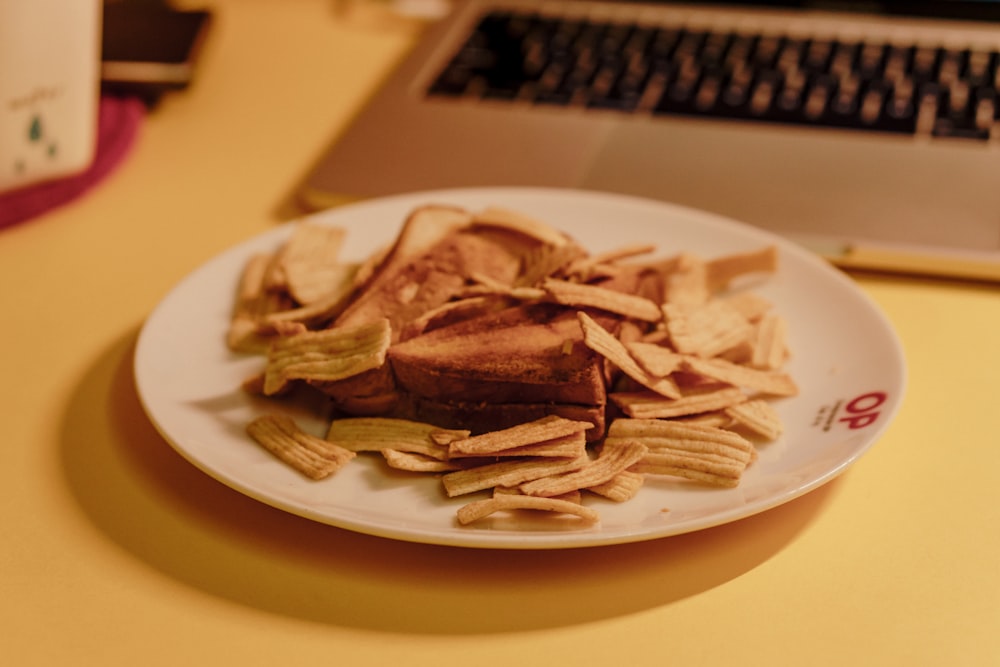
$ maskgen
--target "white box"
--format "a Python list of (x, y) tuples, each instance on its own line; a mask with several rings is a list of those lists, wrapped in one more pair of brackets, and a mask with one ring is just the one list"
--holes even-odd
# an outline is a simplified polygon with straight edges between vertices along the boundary
[(100, 78), (102, 6), (100, 0), (0, 0), (0, 192), (82, 171), (92, 163), (96, 147)]

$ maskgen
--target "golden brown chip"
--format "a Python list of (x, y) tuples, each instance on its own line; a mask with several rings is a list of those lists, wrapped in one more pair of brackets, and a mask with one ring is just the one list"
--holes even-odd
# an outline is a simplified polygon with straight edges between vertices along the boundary
[(596, 352), (620, 369), (628, 376), (662, 397), (677, 398), (681, 396), (680, 391), (675, 382), (669, 377), (659, 377), (648, 372), (636, 361), (622, 343), (599, 324), (583, 312), (576, 313), (583, 331), (584, 342), (588, 348)]
[(247, 425), (246, 430), (251, 438), (282, 461), (313, 480), (323, 479), (331, 475), (356, 456), (355, 453), (305, 432), (288, 415), (268, 414), (256, 418)]
[(589, 458), (585, 456), (578, 459), (538, 458), (507, 460), (449, 473), (443, 476), (442, 480), (447, 496), (452, 497), (499, 486), (514, 487), (531, 480), (550, 475), (576, 470), (584, 466), (589, 462)]
[(798, 392), (798, 387), (789, 374), (783, 372), (757, 369), (733, 363), (720, 358), (706, 359), (691, 355), (683, 355), (680, 364), (683, 370), (700, 375), (706, 378), (757, 392), (778, 396), (795, 396)]
[(715, 300), (699, 305), (673, 304), (664, 304), (662, 308), (666, 322), (666, 327), (674, 348), (679, 352), (706, 357), (713, 357), (749, 339), (753, 333), (753, 327), (741, 314), (737, 309), (721, 300)]
[(490, 498), (474, 501), (460, 508), (457, 513), (458, 522), (464, 525), (469, 524), (501, 511), (524, 510), (536, 510), (576, 516), (588, 523), (594, 523), (599, 521), (599, 513), (595, 510), (571, 501), (553, 498), (536, 497), (517, 494), (498, 494)]
[(709, 289), (714, 292), (727, 288), (737, 278), (754, 273), (773, 273), (777, 270), (778, 262), (778, 255), (777, 248), (773, 246), (768, 246), (758, 250), (719, 257), (708, 261), (706, 265)]
[(737, 485), (746, 467), (753, 459), (755, 451), (752, 444), (737, 433), (714, 427), (666, 420), (646, 419), (624, 419), (613, 422), (606, 442), (641, 443), (646, 446), (647, 452), (641, 461), (631, 467), (631, 471), (639, 473), (678, 476), (719, 486), (731, 487)]
[(727, 385), (702, 385), (684, 389), (681, 398), (669, 399), (650, 391), (634, 392), (614, 392), (608, 395), (628, 416), (635, 418), (651, 418), (662, 419), (694, 415), (723, 409), (747, 400), (746, 395), (738, 388)]
[(267, 350), (266, 332), (261, 330), (260, 324), (265, 316), (292, 307), (292, 303), (286, 296), (266, 290), (264, 284), (266, 272), (273, 259), (270, 254), (258, 254), (251, 257), (245, 264), (241, 274), (226, 340), (227, 345), (230, 349), (240, 352), (258, 353)]
[(371, 323), (354, 326), (333, 328), (315, 332), (311, 331), (277, 339), (271, 345), (265, 370), (265, 394), (272, 395), (282, 391), (291, 380), (335, 381), (358, 375), (366, 371), (380, 367), (384, 364), (391, 337), (388, 320), (382, 319)]
[(733, 421), (770, 440), (778, 438), (783, 430), (782, 420), (772, 405), (763, 399), (755, 399), (725, 409), (724, 411)]
[(725, 303), (733, 308), (737, 311), (747, 320), (751, 322), (755, 322), (759, 320), (772, 309), (773, 305), (769, 300), (751, 291), (739, 291), (721, 298)]
[(528, 286), (510, 285), (480, 273), (473, 273), (468, 277), (476, 283), (462, 290), (462, 298), (472, 298), (486, 296), (505, 296), (517, 301), (538, 301), (546, 296), (546, 292), (540, 288)]
[(733, 419), (726, 413), (725, 409), (674, 418), (672, 420), (684, 423), (698, 424), (720, 428), (726, 428), (733, 423)]
[(677, 420), (649, 419), (615, 419), (609, 428), (607, 441), (613, 443), (636, 441), (643, 443), (652, 454), (664, 449), (678, 449), (690, 452), (699, 452), (719, 454), (745, 463), (749, 461), (754, 449), (750, 442), (737, 433), (713, 426)]
[[(583, 502), (583, 495), (578, 489), (558, 496), (552, 497), (557, 499), (580, 504)], [(495, 487), (493, 490), (493, 496), (502, 495), (524, 495), (518, 487)]]
[(588, 487), (587, 490), (616, 502), (624, 502), (635, 497), (645, 481), (645, 475), (626, 470), (617, 474), (611, 479), (604, 483)]
[(449, 456), (452, 460), (471, 457), (491, 456), (496, 458), (523, 457), (544, 457), (575, 458), (586, 455), (587, 449), (587, 443), (586, 432), (582, 430), (568, 435), (553, 438), (535, 443), (527, 444), (494, 451), (487, 453), (478, 453), (470, 454), (458, 451), (453, 448), (449, 450)]
[(665, 346), (645, 341), (628, 342), (626, 348), (633, 358), (649, 373), (655, 377), (666, 377), (680, 369), (684, 356)]
[(545, 223), (522, 213), (499, 207), (488, 207), (472, 215), (472, 225), (494, 227), (514, 231), (547, 244), (554, 246), (567, 245), (570, 241), (565, 234)]
[(624, 260), (651, 253), (655, 251), (655, 246), (650, 244), (637, 244), (618, 248), (605, 252), (578, 258), (565, 268), (565, 276), (579, 282), (587, 282), (596, 278), (607, 277), (619, 274), (618, 262)]
[(326, 322), (335, 318), (346, 306), (353, 291), (353, 283), (343, 283), (304, 306), (268, 313), (261, 318), (261, 327), (276, 326), (283, 322), (300, 322), (308, 324)]
[(610, 289), (600, 286), (547, 278), (542, 283), (541, 287), (554, 302), (564, 305), (582, 308), (593, 308), (648, 322), (659, 322), (664, 316), (659, 306), (647, 298)]
[(643, 458), (648, 452), (647, 447), (641, 443), (632, 441), (621, 441), (613, 442), (605, 441), (599, 456), (580, 469), (534, 480), (521, 484), (520, 489), (524, 494), (547, 497), (557, 496), (575, 490), (582, 489), (604, 484)]
[(773, 314), (769, 314), (762, 317), (754, 331), (752, 341), (753, 345), (752, 366), (763, 369), (777, 369), (783, 366), (788, 356), (787, 335), (787, 322), (780, 316)]
[(406, 419), (383, 417), (349, 417), (332, 420), (326, 435), (326, 439), (354, 452), (369, 451), (382, 451), (388, 449), (419, 454), (440, 460), (447, 460), (449, 441), (469, 436), (468, 430), (444, 429), (434, 425)]
[(324, 297), (342, 283), (349, 284), (357, 267), (339, 264), (339, 255), (346, 232), (341, 228), (304, 221), (296, 224), (291, 235), (276, 257), (276, 268), (286, 282), (289, 293), (301, 304), (309, 304)]
[(706, 303), (711, 295), (708, 284), (707, 271), (705, 262), (699, 258), (692, 255), (684, 254), (677, 257), (666, 280), (666, 288), (664, 298), (665, 303), (684, 305), (694, 305)]
[(556, 415), (551, 415), (530, 422), (453, 441), (449, 448), (454, 455), (493, 455), (501, 451), (528, 445), (532, 445), (575, 434), (581, 434), (593, 427), (592, 423), (567, 419)]
[(418, 453), (391, 449), (382, 449), (381, 452), (389, 467), (400, 470), (411, 472), (425, 472), (429, 473), (448, 472), (461, 469), (461, 466), (455, 463)]

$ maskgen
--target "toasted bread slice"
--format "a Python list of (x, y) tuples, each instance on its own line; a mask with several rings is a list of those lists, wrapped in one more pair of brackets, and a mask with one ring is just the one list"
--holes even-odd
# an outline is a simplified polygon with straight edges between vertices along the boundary
[(516, 306), (440, 328), (392, 346), (387, 354), (400, 390), (419, 397), (434, 400), (497, 403), (561, 403), (603, 407), (607, 399), (600, 358), (583, 344), (582, 332), (573, 311), (549, 304)]

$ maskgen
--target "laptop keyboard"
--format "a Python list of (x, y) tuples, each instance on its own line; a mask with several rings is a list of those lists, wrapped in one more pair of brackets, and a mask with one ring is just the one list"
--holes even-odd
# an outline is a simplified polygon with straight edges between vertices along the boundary
[(998, 52), (964, 49), (800, 38), (765, 34), (724, 33), (613, 22), (604, 23), (504, 12), (485, 15), (474, 32), (431, 85), (429, 94), (544, 105), (585, 107), (624, 112), (722, 118), (919, 135), (986, 140), (1000, 115), (998, 95)]

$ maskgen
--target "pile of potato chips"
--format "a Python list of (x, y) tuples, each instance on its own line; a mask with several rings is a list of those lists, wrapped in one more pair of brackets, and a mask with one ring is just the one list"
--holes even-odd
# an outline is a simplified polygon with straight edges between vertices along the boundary
[[(538, 510), (579, 518), (581, 527), (594, 524), (601, 517), (587, 495), (624, 503), (636, 495), (649, 478), (663, 477), (716, 488), (733, 488), (756, 459), (758, 445), (779, 438), (783, 428), (772, 401), (798, 394), (796, 383), (783, 369), (789, 355), (786, 323), (768, 301), (753, 292), (751, 279), (764, 280), (778, 268), (776, 248), (707, 259), (686, 254), (656, 259), (653, 246), (633, 246), (593, 256), (544, 223), (502, 208), (461, 215), (538, 241), (539, 251), (525, 258), (516, 283), (504, 283), (483, 275), (463, 275), (462, 293), (406, 327), (425, 327), (432, 316), (474, 307), (470, 300), (498, 297), (515, 302), (553, 303), (575, 311), (584, 344), (604, 360), (608, 384), (607, 429), (596, 442), (587, 437), (590, 423), (553, 415), (480, 434), (393, 415), (336, 416), (324, 437), (308, 434), (281, 411), (260, 416), (246, 427), (250, 438), (312, 480), (327, 479), (361, 453), (379, 455), (390, 468), (439, 476), (446, 496), (472, 498), (457, 509), (457, 521), (468, 525), (499, 511)], [(387, 317), (341, 327), (330, 325), (387, 256), (383, 250), (362, 263), (345, 263), (338, 258), (344, 230), (303, 221), (276, 252), (251, 258), (245, 267), (227, 340), (232, 349), (264, 356), (263, 371), (245, 382), (246, 390), (282, 401), (295, 384), (345, 381), (386, 368), (386, 355), (398, 335)], [(660, 300), (605, 287), (605, 280), (628, 271), (655, 272), (663, 288)], [(614, 331), (603, 327), (594, 313), (612, 314), (620, 324)]]

